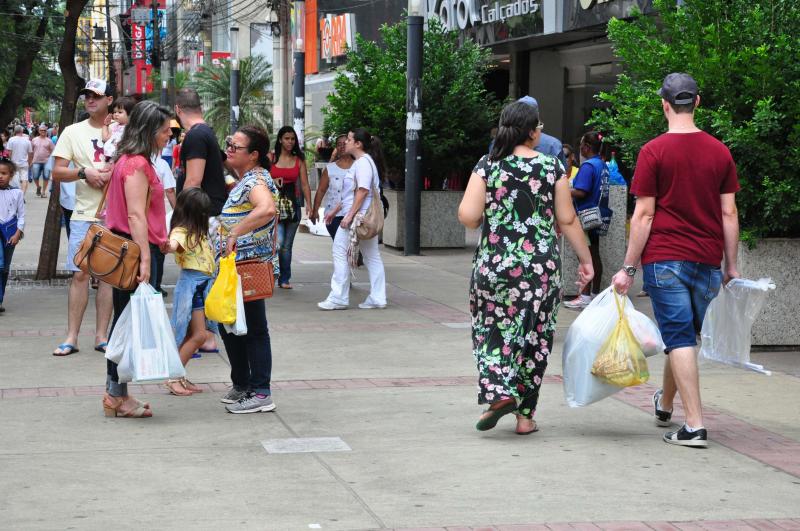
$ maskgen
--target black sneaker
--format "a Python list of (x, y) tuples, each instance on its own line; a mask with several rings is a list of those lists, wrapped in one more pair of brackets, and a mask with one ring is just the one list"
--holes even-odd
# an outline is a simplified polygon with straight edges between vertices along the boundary
[(663, 389), (659, 389), (654, 393), (653, 398), (653, 403), (655, 415), (655, 421), (657, 426), (662, 427), (668, 427), (672, 425), (671, 419), (672, 411), (668, 411), (660, 410), (658, 406), (660, 399), (663, 394)]
[(690, 432), (686, 430), (686, 426), (685, 425), (676, 431), (667, 433), (663, 436), (663, 440), (667, 443), (677, 445), (701, 448), (705, 448), (708, 446), (707, 437), (707, 429), (701, 428), (694, 432)]

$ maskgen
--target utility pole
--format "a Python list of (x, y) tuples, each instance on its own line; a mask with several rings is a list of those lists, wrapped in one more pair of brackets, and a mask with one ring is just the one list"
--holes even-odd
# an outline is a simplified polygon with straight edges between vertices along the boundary
[(107, 57), (108, 63), (108, 75), (109, 79), (106, 81), (114, 86), (115, 95), (120, 93), (119, 87), (117, 87), (116, 72), (113, 55), (113, 43), (111, 29), (111, 21), (109, 0), (105, 0), (106, 30)]
[(305, 71), (304, 67), (305, 59), (304, 47), (305, 27), (305, 2), (300, 0), (295, 0), (294, 5), (294, 26), (295, 30), (293, 62), (294, 77), (293, 80), (293, 126), (296, 132), (298, 144), (303, 150), (305, 140), (304, 136), (305, 124), (304, 112), (305, 108)]
[(405, 196), (404, 255), (420, 255), (421, 169), (421, 143), (420, 132), (422, 128), (422, 73), (423, 51), (423, 31), (424, 21), (422, 0), (409, 0), (408, 5), (407, 30), (407, 82), (406, 101), (407, 109), (405, 171)]
[(234, 26), (230, 28), (231, 73), (230, 71), (230, 134), (232, 135), (238, 130), (239, 108), (239, 76), (240, 72), (239, 67), (238, 37), (239, 31), (238, 27)]
[(161, 46), (160, 37), (160, 30), (159, 17), (158, 0), (152, 0), (151, 9), (152, 7), (152, 30), (153, 34), (152, 41), (152, 52), (150, 57), (152, 69), (156, 70), (160, 72), (161, 67), (160, 60), (160, 44)]

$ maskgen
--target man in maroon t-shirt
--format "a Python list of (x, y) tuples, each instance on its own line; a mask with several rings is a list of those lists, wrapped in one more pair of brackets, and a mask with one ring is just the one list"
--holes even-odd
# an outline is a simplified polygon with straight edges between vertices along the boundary
[[(696, 354), (696, 335), (700, 330), (706, 309), (718, 292), (724, 280), (737, 277), (737, 255), (739, 231), (735, 194), (739, 189), (735, 164), (728, 149), (713, 137), (697, 128), (694, 122), (694, 110), (700, 103), (697, 84), (689, 74), (672, 73), (665, 78), (660, 91), (663, 111), (668, 122), (668, 131), (646, 144), (639, 153), (631, 191), (637, 198), (631, 223), (630, 238), (623, 268), (612, 278), (618, 292), (625, 294), (633, 282), (637, 264), (642, 263), (645, 288), (651, 299), (655, 316), (666, 347), (663, 387), (654, 394), (653, 400), (657, 426), (671, 426), (672, 405), (676, 392), (680, 393), (686, 415), (684, 427), (664, 435), (664, 442), (685, 446), (707, 447), (707, 433), (703, 425)], [(720, 267), (724, 256), (725, 260), (724, 274)]]

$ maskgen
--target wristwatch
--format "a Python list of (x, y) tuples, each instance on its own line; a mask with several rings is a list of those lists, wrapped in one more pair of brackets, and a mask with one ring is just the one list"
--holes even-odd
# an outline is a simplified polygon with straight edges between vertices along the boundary
[(87, 176), (86, 177), (86, 173), (85, 168), (80, 168), (78, 171), (78, 178), (81, 179), (85, 180)]
[(623, 265), (622, 269), (623, 269), (628, 276), (633, 277), (634, 277), (637, 271), (637, 267), (630, 265)]

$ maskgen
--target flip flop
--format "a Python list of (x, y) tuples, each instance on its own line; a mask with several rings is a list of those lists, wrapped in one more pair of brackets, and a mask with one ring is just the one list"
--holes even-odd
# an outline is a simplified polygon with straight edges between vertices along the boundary
[(534, 420), (534, 428), (531, 430), (523, 432), (518, 431), (514, 430), (517, 435), (530, 435), (531, 433), (538, 432), (539, 430), (538, 425)]
[(79, 352), (79, 349), (74, 346), (73, 344), (64, 343), (57, 346), (58, 351), (59, 350), (63, 352), (55, 352), (51, 353), (55, 356), (67, 356)]
[(278, 286), (282, 289), (293, 289), (293, 287), (292, 285), (288, 283), (283, 283), (285, 284), (281, 284)]
[(202, 353), (207, 353), (205, 354), (214, 353), (218, 353), (220, 352), (218, 348), (208, 349), (203, 348), (199, 348), (197, 351), (197, 352)]
[(192, 355), (192, 359), (197, 359), (202, 357), (202, 356), (199, 352), (196, 352)]
[(494, 428), (501, 417), (517, 410), (517, 405), (515, 400), (509, 400), (505, 405), (499, 408), (495, 409), (490, 408), (483, 412), (491, 414), (487, 417), (479, 419), (475, 427), (480, 431), (486, 431)]
[(105, 341), (95, 345), (94, 350), (105, 354), (108, 343), (109, 342)]

